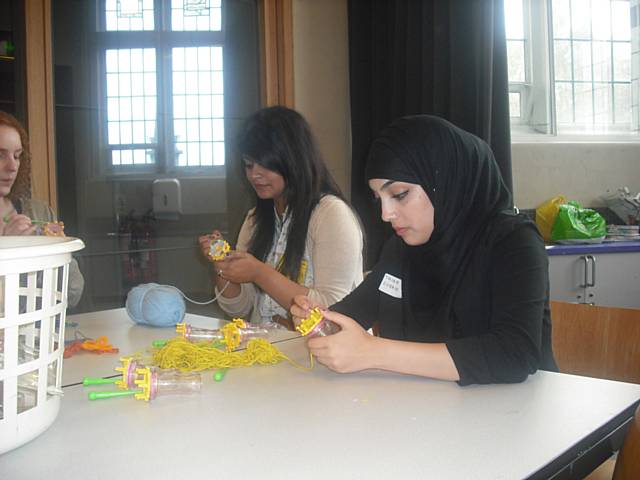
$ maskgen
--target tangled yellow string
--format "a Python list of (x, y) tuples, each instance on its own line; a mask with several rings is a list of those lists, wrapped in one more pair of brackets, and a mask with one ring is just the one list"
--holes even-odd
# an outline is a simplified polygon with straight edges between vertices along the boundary
[(260, 338), (252, 339), (246, 344), (246, 349), (237, 351), (226, 351), (215, 348), (211, 343), (192, 343), (181, 337), (177, 337), (168, 341), (165, 346), (153, 352), (153, 363), (163, 369), (177, 369), (183, 372), (200, 371), (208, 369), (225, 368), (233, 368), (257, 364), (264, 365), (273, 365), (285, 360), (295, 367), (309, 372), (313, 367), (313, 358), (310, 354), (310, 366), (306, 367), (292, 360), (268, 341)]

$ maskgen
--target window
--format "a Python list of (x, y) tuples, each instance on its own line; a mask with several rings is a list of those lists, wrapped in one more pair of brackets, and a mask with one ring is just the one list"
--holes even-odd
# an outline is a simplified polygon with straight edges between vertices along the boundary
[(102, 104), (103, 146), (106, 169), (114, 173), (192, 171), (212, 170), (225, 164), (224, 85), (223, 51), (224, 47), (222, 0), (100, 0), (101, 26), (98, 36)]
[(513, 133), (545, 133), (563, 135), (638, 135), (638, 68), (632, 68), (632, 64), (640, 65), (638, 52), (632, 52), (632, 37), (638, 39), (637, 0), (505, 0), (505, 23), (507, 42), (509, 77), (509, 102)]

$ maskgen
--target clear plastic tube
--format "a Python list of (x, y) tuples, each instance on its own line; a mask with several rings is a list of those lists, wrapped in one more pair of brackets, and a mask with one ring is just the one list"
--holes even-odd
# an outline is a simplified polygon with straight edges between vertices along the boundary
[(207, 329), (190, 326), (185, 332), (184, 336), (189, 342), (216, 341), (220, 341), (224, 339), (223, 333), (219, 330)]
[(261, 327), (247, 326), (248, 327), (239, 330), (241, 338), (241, 342), (246, 342), (251, 339), (256, 338), (261, 338), (268, 339), (269, 334), (269, 330), (265, 328)]
[(194, 394), (201, 392), (202, 381), (200, 373), (183, 373), (171, 370), (167, 370), (153, 369), (151, 377), (151, 399), (154, 399), (157, 395), (188, 394)]
[(29, 372), (18, 376), (17, 398), (18, 413), (28, 410), (36, 406), (37, 402), (38, 380), (38, 376), (37, 372)]
[[(191, 342), (197, 342), (208, 341), (212, 342), (216, 341), (221, 342), (225, 339), (224, 333), (219, 329), (209, 329), (193, 327), (188, 325), (185, 331), (184, 337)], [(238, 329), (241, 343), (247, 342), (249, 340), (255, 338), (268, 338), (269, 330), (265, 328), (260, 327), (247, 326), (247, 327)]]
[(335, 323), (330, 321), (325, 318), (323, 318), (309, 333), (307, 336), (308, 338), (317, 337), (322, 337), (332, 335), (339, 332), (342, 329)]

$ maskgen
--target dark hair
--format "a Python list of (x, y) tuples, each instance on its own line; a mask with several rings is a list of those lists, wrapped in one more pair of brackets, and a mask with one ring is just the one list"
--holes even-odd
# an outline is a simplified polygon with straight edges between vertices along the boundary
[[(287, 214), (291, 216), (287, 243), (280, 272), (293, 280), (297, 279), (304, 253), (309, 221), (312, 212), (322, 197), (327, 194), (333, 194), (347, 203), (338, 186), (328, 170), (322, 158), (308, 123), (298, 112), (282, 106), (275, 106), (259, 110), (245, 121), (238, 138), (237, 145), (239, 154), (269, 170), (276, 172), (283, 177), (285, 185), (283, 194), (287, 205)], [(249, 252), (264, 262), (272, 246), (275, 228), (274, 200), (260, 199), (251, 188), (255, 199), (255, 209), (253, 216), (255, 227), (248, 248)], [(240, 162), (243, 177), (247, 180), (244, 171), (244, 162)]]
[(22, 146), (22, 152), (20, 156), (20, 165), (16, 179), (8, 196), (9, 199), (13, 201), (21, 197), (30, 195), (31, 156), (28, 135), (21, 123), (12, 115), (4, 111), (0, 111), (0, 126), (4, 126), (15, 129), (19, 134)]

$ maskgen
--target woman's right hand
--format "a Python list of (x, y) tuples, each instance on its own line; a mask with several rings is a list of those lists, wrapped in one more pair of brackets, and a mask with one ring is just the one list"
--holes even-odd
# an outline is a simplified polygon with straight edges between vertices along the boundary
[(341, 331), (327, 336), (310, 338), (307, 342), (307, 346), (310, 352), (316, 359), (320, 363), (332, 370), (339, 373), (350, 373), (372, 368), (375, 364), (374, 360), (379, 357), (376, 346), (379, 339), (367, 333), (354, 319), (336, 312), (328, 310), (323, 312), (324, 318), (339, 326)]
[(223, 238), (219, 230), (215, 229), (209, 234), (198, 237), (198, 241), (202, 255), (210, 262), (214, 265), (214, 269), (218, 274), (218, 270), (216, 267), (216, 262), (211, 260), (209, 256), (211, 242)]
[(339, 373), (354, 372), (371, 368), (371, 357), (374, 353), (375, 336), (369, 335), (353, 318), (328, 310), (312, 301), (309, 297), (300, 294), (294, 298), (290, 311), (295, 325), (299, 325), (302, 320), (308, 316), (311, 309), (318, 307), (323, 311), (323, 316), (340, 327), (340, 331), (334, 334), (323, 337), (310, 338), (307, 342), (307, 346), (318, 362)]
[(14, 235), (18, 236), (27, 235), (31, 235), (35, 233), (37, 226), (32, 224), (31, 220), (28, 216), (20, 214), (15, 214), (4, 219), (0, 220), (0, 234), (5, 236)]
[(315, 302), (305, 295), (297, 295), (293, 298), (293, 302), (290, 311), (295, 326), (299, 325), (301, 321), (308, 317), (311, 310), (317, 307), (321, 309), (327, 308)]

